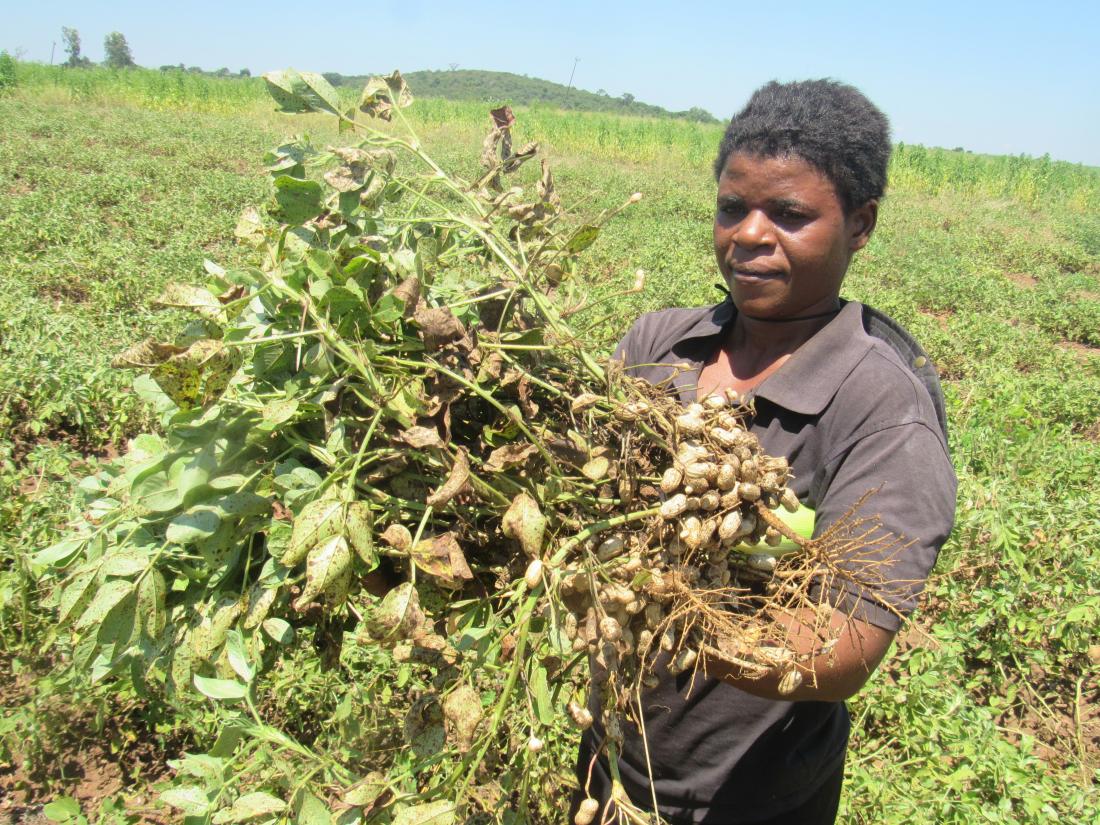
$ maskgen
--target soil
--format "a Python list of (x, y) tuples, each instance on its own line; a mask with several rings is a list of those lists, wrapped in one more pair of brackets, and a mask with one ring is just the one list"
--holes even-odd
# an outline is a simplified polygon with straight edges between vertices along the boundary
[(1068, 341), (1062, 341), (1057, 345), (1062, 349), (1068, 351), (1081, 361), (1085, 362), (1100, 355), (1100, 348), (1079, 342), (1066, 340)]
[[(42, 751), (33, 756), (16, 752), (10, 763), (0, 762), (0, 825), (44, 825), (49, 821), (42, 813), (43, 805), (63, 795), (76, 799), (86, 816), (93, 822), (104, 801), (118, 796), (130, 814), (140, 822), (165, 823), (170, 821), (169, 811), (154, 807), (146, 789), (169, 774), (166, 762), (183, 751), (184, 741), (171, 742), (167, 753), (162, 744), (163, 737), (146, 728), (140, 706), (109, 707), (100, 727), (90, 706), (85, 711), (63, 701), (64, 695), (38, 700), (37, 714), (48, 731), (26, 731), (24, 738), (29, 744), (37, 738)], [(26, 670), (14, 675), (10, 657), (0, 653), (0, 714), (36, 703), (34, 681), (39, 674)], [(44, 674), (51, 663), (43, 661)]]
[(1006, 278), (1018, 286), (1029, 289), (1035, 287), (1038, 283), (1038, 279), (1025, 273), (1007, 273)]

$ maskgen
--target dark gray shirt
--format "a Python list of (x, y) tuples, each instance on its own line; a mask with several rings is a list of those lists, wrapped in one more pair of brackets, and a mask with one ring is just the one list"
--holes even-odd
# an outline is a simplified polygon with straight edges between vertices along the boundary
[[(756, 412), (750, 426), (767, 454), (789, 458), (795, 493), (816, 512), (817, 535), (844, 515), (863, 494), (877, 490), (864, 509), (880, 517), (884, 528), (911, 544), (887, 561), (886, 579), (907, 584), (876, 593), (836, 592), (832, 600), (867, 622), (894, 631), (900, 626), (899, 614), (911, 611), (954, 521), (956, 481), (947, 449), (942, 397), (934, 369), (919, 346), (891, 319), (856, 302), (847, 302), (835, 317), (758, 386), (752, 398)], [(719, 680), (697, 678), (689, 696), (690, 673), (673, 678), (666, 673), (659, 687), (644, 695), (646, 730), (656, 792), (662, 814), (677, 821), (749, 823), (799, 806), (842, 764), (849, 725), (844, 703), (776, 701), (755, 697)], [(664, 383), (686, 403), (694, 400), (700, 370), (731, 329), (736, 310), (728, 300), (714, 307), (665, 310), (640, 317), (617, 347), (616, 355), (634, 374), (654, 384)], [(651, 805), (646, 761), (639, 734), (629, 732), (619, 767), (629, 794), (642, 805)], [(597, 730), (582, 747), (582, 763), (597, 737)]]

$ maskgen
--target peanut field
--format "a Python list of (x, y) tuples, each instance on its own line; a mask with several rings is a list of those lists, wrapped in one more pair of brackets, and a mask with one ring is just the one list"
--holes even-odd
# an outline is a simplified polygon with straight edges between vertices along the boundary
[[(239, 241), (241, 211), (276, 202), (269, 167), (289, 160), (296, 135), (321, 148), (344, 143), (332, 117), (277, 114), (261, 80), (216, 79), (150, 71), (62, 70), (17, 63), (14, 83), (0, 90), (0, 561), (0, 822), (304, 822), (454, 822), (389, 809), (388, 790), (364, 789), (382, 759), (428, 771), (406, 751), (409, 704), (432, 688), (414, 664), (351, 633), (334, 646), (324, 622), (278, 622), (267, 630), (281, 652), (258, 672), (246, 664), (249, 715), (218, 697), (219, 687), (165, 695), (131, 674), (73, 666), (86, 657), (59, 623), (58, 582), (38, 561), (84, 514), (78, 484), (110, 467), (139, 434), (161, 432), (164, 418), (154, 393), (111, 360), (145, 339), (169, 340), (185, 328), (190, 316), (155, 305), (170, 283), (202, 285), (218, 273), (257, 267), (257, 248)], [(877, 232), (851, 268), (843, 294), (883, 310), (907, 327), (929, 352), (944, 383), (953, 458), (960, 483), (956, 524), (916, 613), (879, 671), (850, 706), (853, 728), (840, 823), (1092, 823), (1100, 804), (1100, 462), (1100, 170), (1054, 161), (897, 145)], [(663, 307), (713, 304), (721, 298), (711, 242), (718, 126), (535, 108), (515, 110), (515, 145), (537, 140), (552, 169), (565, 225), (577, 239), (590, 216), (617, 210), (639, 191), (643, 198), (609, 219), (571, 273), (579, 309), (568, 321), (595, 349), (607, 353), (639, 313)], [(578, 735), (567, 714), (564, 686), (521, 684), (535, 722), (521, 778), (467, 821), (560, 822)], [(466, 180), (476, 180), (490, 106), (418, 98), (405, 115), (439, 166)], [(533, 163), (516, 178), (533, 190), (539, 177)], [(637, 269), (646, 273), (644, 290), (634, 290)]]

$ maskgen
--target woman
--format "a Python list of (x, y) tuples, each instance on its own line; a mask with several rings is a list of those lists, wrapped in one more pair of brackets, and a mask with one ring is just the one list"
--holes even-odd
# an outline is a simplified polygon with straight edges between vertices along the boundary
[[(829, 81), (765, 85), (729, 123), (716, 164), (715, 253), (730, 299), (713, 307), (663, 310), (638, 319), (615, 353), (636, 374), (654, 383), (664, 382), (686, 403), (729, 388), (750, 397), (756, 406), (751, 428), (767, 453), (789, 458), (799, 499), (817, 511), (817, 533), (836, 521), (866, 492), (877, 490), (865, 508), (880, 516), (885, 529), (911, 543), (887, 561), (887, 579), (905, 584), (881, 593), (835, 591), (830, 598), (841, 639), (831, 655), (815, 658), (816, 686), (806, 680), (792, 695), (779, 695), (777, 677), (750, 679), (723, 662), (707, 661), (707, 680), (663, 673), (660, 685), (643, 697), (652, 785), (640, 733), (628, 732), (619, 766), (625, 788), (638, 807), (651, 808), (654, 795), (661, 814), (671, 822), (832, 824), (837, 812), (849, 726), (844, 700), (855, 694), (884, 656), (904, 614), (911, 610), (953, 522), (956, 482), (947, 450), (942, 397), (935, 373), (920, 347), (887, 316), (838, 296), (851, 258), (872, 236), (885, 186), (890, 147), (887, 119), (856, 89)], [(583, 739), (577, 775), (593, 796), (606, 798), (609, 788), (606, 754), (592, 760), (602, 732), (595, 729)], [(809, 638), (796, 615), (789, 620), (795, 638)]]

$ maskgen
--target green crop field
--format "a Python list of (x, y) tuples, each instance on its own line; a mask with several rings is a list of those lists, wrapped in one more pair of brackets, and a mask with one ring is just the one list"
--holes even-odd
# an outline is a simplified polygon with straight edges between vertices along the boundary
[[(850, 707), (854, 723), (841, 823), (1086, 823), (1100, 810), (1100, 390), (1100, 171), (1060, 162), (898, 146), (877, 233), (853, 265), (843, 294), (888, 312), (924, 343), (944, 379), (953, 456), (960, 482), (956, 528), (940, 558), (924, 602), (884, 664)], [(332, 123), (313, 115), (294, 118), (274, 112), (260, 80), (217, 79), (158, 72), (65, 71), (18, 63), (15, 86), (0, 90), (0, 481), (0, 823), (31, 821), (45, 802), (51, 819), (108, 822), (175, 821), (157, 793), (181, 782), (177, 759), (212, 748), (226, 717), (210, 701), (179, 705), (71, 671), (67, 637), (56, 630), (51, 580), (30, 568), (30, 555), (57, 540), (76, 512), (75, 485), (139, 433), (157, 427), (157, 416), (131, 387), (134, 374), (110, 369), (111, 357), (145, 337), (171, 335), (185, 319), (152, 306), (166, 283), (203, 281), (204, 258), (227, 267), (251, 264), (253, 251), (233, 243), (240, 211), (273, 197), (263, 152), (304, 131), (321, 147), (343, 139)], [(516, 110), (516, 144), (537, 140), (551, 162), (562, 201), (576, 218), (620, 205), (635, 190), (644, 198), (608, 224), (577, 272), (590, 298), (608, 300), (573, 320), (607, 350), (641, 311), (713, 303), (719, 296), (710, 238), (714, 193), (711, 165), (721, 126), (534, 108)], [(302, 638), (299, 651), (261, 678), (258, 689), (267, 716), (328, 760), (355, 761), (356, 709), (380, 695), (309, 658), (310, 639)], [(442, 167), (474, 179), (488, 114), (476, 103), (418, 99), (407, 114)], [(223, 767), (250, 787), (275, 788), (278, 763), (247, 770), (229, 760)], [(551, 749), (567, 777), (574, 733), (560, 729)], [(639, 267), (649, 275), (644, 293), (626, 295)]]

